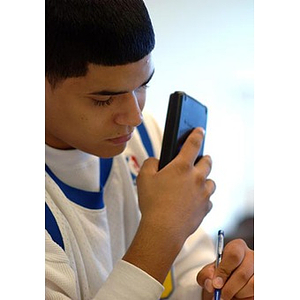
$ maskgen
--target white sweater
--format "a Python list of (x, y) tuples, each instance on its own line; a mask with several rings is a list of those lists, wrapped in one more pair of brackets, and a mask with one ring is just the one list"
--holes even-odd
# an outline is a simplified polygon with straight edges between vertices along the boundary
[[(105, 185), (103, 198), (104, 202), (95, 204), (89, 198), (89, 192), (96, 193), (100, 191), (100, 165), (98, 157), (76, 150), (62, 151), (46, 146), (46, 164), (52, 172), (46, 172), (46, 202), (55, 219), (62, 237), (63, 247), (57, 244), (46, 230), (46, 299), (89, 299), (118, 300), (157, 299), (168, 295), (170, 299), (200, 299), (201, 290), (196, 281), (196, 274), (203, 266), (214, 260), (214, 248), (209, 238), (200, 228), (189, 238), (176, 260), (172, 269), (172, 274), (168, 278), (167, 287), (162, 297), (163, 286), (149, 275), (140, 269), (126, 262), (121, 259), (129, 246), (134, 236), (140, 220), (135, 182), (139, 167), (148, 156), (138, 131), (136, 130), (125, 151), (120, 155), (114, 157), (111, 169)], [(161, 144), (161, 133), (153, 118), (145, 113), (144, 121), (152, 146), (154, 154), (158, 158)], [(55, 176), (69, 186), (85, 191), (83, 195), (87, 197), (86, 201), (77, 202), (67, 197), (60, 187)], [(92, 204), (86, 205), (89, 200)]]

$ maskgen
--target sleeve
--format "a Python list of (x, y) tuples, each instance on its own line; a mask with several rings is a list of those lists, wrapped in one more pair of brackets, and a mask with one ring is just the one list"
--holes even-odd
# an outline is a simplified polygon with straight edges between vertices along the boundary
[(133, 300), (143, 299), (156, 300), (160, 299), (160, 297), (164, 289), (162, 285), (142, 270), (127, 262), (120, 259), (117, 263), (109, 277), (97, 294), (96, 299)]
[(71, 268), (69, 260), (67, 256), (60, 246), (54, 242), (46, 230), (45, 232), (45, 281), (46, 289), (45, 291), (46, 295), (45, 299), (54, 300), (58, 300), (71, 299), (76, 300), (80, 299), (74, 270)]
[[(162, 285), (153, 278), (143, 271), (127, 262), (120, 260), (116, 264), (113, 270), (106, 281), (101, 287), (97, 293), (93, 298), (95, 300), (137, 300), (144, 299), (155, 300), (159, 299), (164, 289)], [(47, 300), (61, 300), (70, 299), (75, 300), (86, 299), (80, 295), (78, 280), (74, 270), (71, 268), (69, 260), (64, 251), (54, 242), (46, 230), (46, 242), (45, 246), (46, 250), (45, 261), (46, 297)]]

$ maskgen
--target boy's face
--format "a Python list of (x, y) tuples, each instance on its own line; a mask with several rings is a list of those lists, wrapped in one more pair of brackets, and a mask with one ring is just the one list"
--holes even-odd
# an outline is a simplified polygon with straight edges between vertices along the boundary
[(78, 149), (102, 157), (111, 157), (119, 154), (124, 150), (126, 143), (131, 137), (132, 132), (142, 121), (142, 112), (145, 103), (146, 89), (145, 85), (152, 77), (154, 69), (150, 54), (139, 61), (126, 65), (109, 67), (109, 66), (89, 65), (88, 73), (85, 77), (69, 78), (59, 83), (53, 90), (47, 79), (45, 92), (46, 96), (46, 102), (45, 106), (46, 116), (46, 143), (50, 146), (60, 149)]

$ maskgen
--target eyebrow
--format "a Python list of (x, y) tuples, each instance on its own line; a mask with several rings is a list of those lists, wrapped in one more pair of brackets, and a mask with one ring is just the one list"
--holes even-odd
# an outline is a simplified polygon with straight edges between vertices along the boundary
[[(88, 94), (93, 95), (101, 95), (105, 96), (112, 95), (118, 95), (128, 93), (128, 91), (114, 91), (104, 90), (100, 90), (102, 91), (98, 91), (94, 92)], [(154, 74), (155, 70), (154, 68), (153, 71), (149, 77), (140, 87), (141, 87), (148, 84), (151, 80)]]

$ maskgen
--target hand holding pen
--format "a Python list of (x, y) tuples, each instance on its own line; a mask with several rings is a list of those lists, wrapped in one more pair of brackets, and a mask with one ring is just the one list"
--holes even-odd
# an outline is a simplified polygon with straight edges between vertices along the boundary
[(224, 300), (235, 299), (241, 299), (250, 300), (254, 299), (254, 251), (248, 248), (245, 242), (240, 239), (233, 240), (226, 244), (222, 253), (222, 243), (224, 241), (224, 232), (223, 235), (223, 241), (221, 236), (220, 239), (220, 249), (217, 249), (217, 260), (207, 265), (198, 273), (197, 280), (200, 286), (203, 287), (202, 300), (220, 299), (219, 297)]

